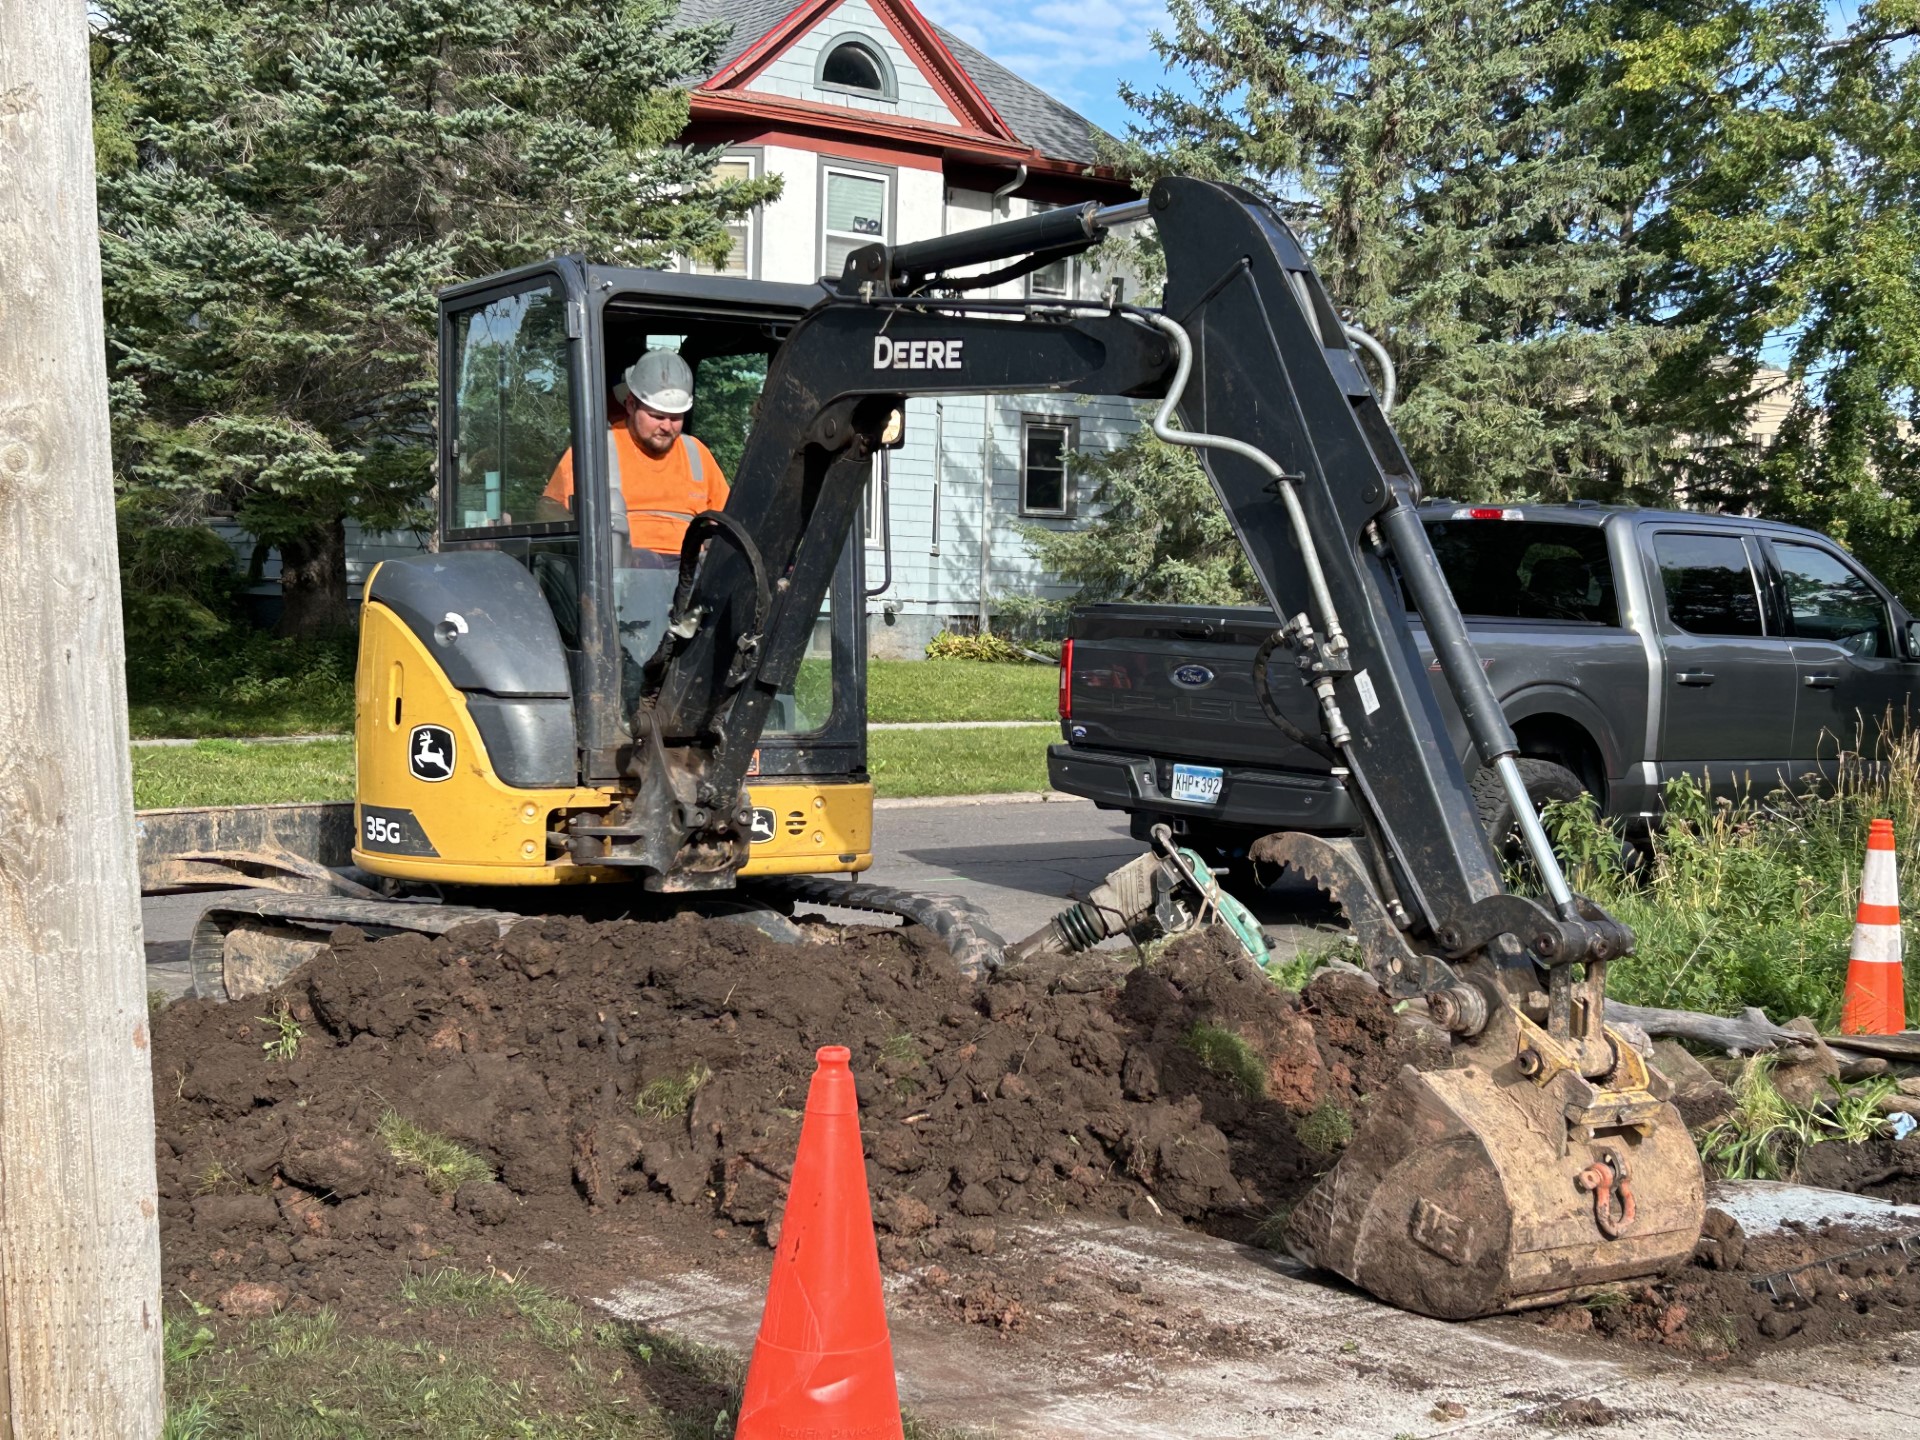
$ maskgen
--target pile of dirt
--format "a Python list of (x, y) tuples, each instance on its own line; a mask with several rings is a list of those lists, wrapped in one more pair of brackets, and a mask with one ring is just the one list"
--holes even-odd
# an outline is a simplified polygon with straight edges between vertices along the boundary
[(1920, 1321), (1920, 1274), (1898, 1241), (1899, 1233), (1842, 1223), (1789, 1224), (1763, 1238), (1749, 1239), (1733, 1216), (1711, 1206), (1693, 1264), (1668, 1281), (1607, 1289), (1581, 1302), (1541, 1311), (1536, 1318), (1545, 1328), (1667, 1348), (1712, 1359), (1724, 1359), (1774, 1347), (1860, 1341), (1912, 1330)]
[(1804, 1147), (1797, 1156), (1794, 1177), (1798, 1183), (1868, 1195), (1902, 1204), (1920, 1203), (1920, 1130), (1900, 1140), (1886, 1134), (1857, 1142), (1831, 1140)]
[[(1054, 1213), (1178, 1220), (1243, 1234), (1300, 1195), (1331, 1162), (1330, 1143), (1405, 1063), (1440, 1060), (1430, 1027), (1395, 1016), (1376, 988), (1358, 974), (1325, 973), (1296, 1000), (1218, 935), (1186, 936), (1149, 966), (1102, 953), (970, 983), (933, 939), (916, 929), (840, 932), (835, 944), (783, 946), (744, 926), (685, 918), (665, 924), (529, 919), (501, 938), (488, 926), (372, 941), (350, 928), (278, 990), (241, 1004), (182, 1001), (160, 1015), (153, 1030), (166, 1284), (237, 1313), (340, 1300), (358, 1287), (391, 1289), (396, 1269), (448, 1263), (540, 1272), (571, 1236), (591, 1228), (596, 1264), (627, 1238), (673, 1231), (775, 1241), (816, 1047), (834, 1042), (853, 1048), (882, 1254), (894, 1267), (990, 1253), (999, 1222)], [(482, 1164), (435, 1154), (434, 1141), (451, 1141)]]

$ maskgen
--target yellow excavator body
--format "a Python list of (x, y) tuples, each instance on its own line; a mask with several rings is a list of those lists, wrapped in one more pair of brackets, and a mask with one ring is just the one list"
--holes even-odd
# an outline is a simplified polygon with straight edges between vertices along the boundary
[[(632, 870), (581, 863), (547, 842), (568, 814), (606, 812), (623, 798), (614, 787), (521, 788), (506, 783), (495, 771), (466, 699), (415, 633), (391, 609), (371, 600), (363, 608), (356, 682), (355, 864), (369, 873), (420, 884), (517, 887), (634, 882)], [(872, 785), (864, 780), (779, 780), (750, 786), (749, 799), (757, 813), (751, 855), (741, 876), (864, 872), (872, 863)]]

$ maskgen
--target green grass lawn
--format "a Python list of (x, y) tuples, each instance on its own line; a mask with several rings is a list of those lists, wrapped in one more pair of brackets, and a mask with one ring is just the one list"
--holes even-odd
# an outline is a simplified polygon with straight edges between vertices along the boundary
[(1057, 716), (1058, 670), (1052, 666), (989, 663), (963, 660), (909, 661), (872, 660), (868, 666), (870, 722), (1001, 720), (1051, 721)]
[(355, 1440), (378, 1435), (430, 1435), (462, 1440), (569, 1435), (654, 1440), (719, 1433), (720, 1418), (737, 1410), (743, 1368), (736, 1356), (585, 1314), (579, 1307), (522, 1282), (450, 1269), (405, 1280), (382, 1316), (347, 1319), (328, 1309), (241, 1324), (220, 1321), (209, 1312), (170, 1315), (166, 1325), (168, 1413), (163, 1440), (269, 1437), (282, 1440)]
[(310, 687), (306, 693), (242, 703), (227, 697), (204, 697), (179, 701), (130, 703), (128, 710), (131, 735), (135, 738), (242, 737), (347, 733), (353, 726), (352, 690), (328, 684)]
[[(703, 1440), (732, 1434), (746, 1378), (745, 1360), (734, 1352), (589, 1312), (571, 1301), (512, 1276), (447, 1268), (400, 1280), (394, 1293), (348, 1314), (329, 1308), (245, 1322), (229, 1321), (183, 1293), (164, 1323), (168, 1412), (161, 1440), (366, 1440), (394, 1436), (438, 1437), (442, 1440), (530, 1440), (537, 1436), (603, 1440)], [(910, 1440), (970, 1440), (976, 1432), (927, 1423), (903, 1412), (900, 1431)]]
[(880, 797), (913, 797), (1043, 791), (1047, 789), (1046, 747), (1060, 738), (1056, 725), (1004, 729), (894, 732), (873, 732), (869, 738), (869, 768)]
[[(869, 663), (869, 719), (878, 722), (1001, 720), (1049, 721), (1056, 715), (1058, 674), (1054, 667), (955, 660), (925, 661), (876, 660)], [(170, 700), (143, 699), (129, 706), (131, 732), (136, 738), (244, 736), (341, 733), (351, 729), (353, 714), (352, 681), (321, 673), (297, 684), (246, 687)], [(819, 713), (826, 704), (825, 663), (804, 661), (799, 689), (806, 713)]]
[(136, 809), (352, 799), (355, 775), (352, 741), (343, 739), (254, 746), (233, 740), (213, 739), (190, 746), (137, 747), (131, 752)]
[[(352, 799), (354, 776), (352, 741), (329, 740), (253, 746), (230, 740), (203, 740), (192, 746), (135, 748), (132, 755), (135, 802), (138, 809), (282, 802)], [(869, 763), (879, 796), (911, 797), (1046, 790), (1046, 748), (1059, 734), (1051, 725), (1007, 729), (877, 732), (871, 736)]]

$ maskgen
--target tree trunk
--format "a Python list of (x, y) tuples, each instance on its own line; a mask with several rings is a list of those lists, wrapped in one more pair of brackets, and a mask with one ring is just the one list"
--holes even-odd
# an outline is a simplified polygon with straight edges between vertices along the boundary
[(296, 540), (280, 542), (283, 608), (276, 632), (284, 636), (306, 636), (346, 629), (353, 621), (347, 593), (345, 528), (343, 519), (335, 516)]
[(0, 777), (0, 1354), (0, 1440), (158, 1435), (163, 1414), (162, 1323), (150, 1049), (130, 780), (89, 91), (87, 6), (80, 0), (0, 0), (0, 310), (0, 555)]

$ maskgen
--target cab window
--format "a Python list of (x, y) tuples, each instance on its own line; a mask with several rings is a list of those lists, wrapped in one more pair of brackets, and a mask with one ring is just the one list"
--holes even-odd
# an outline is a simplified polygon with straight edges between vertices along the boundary
[(540, 285), (451, 315), (453, 393), (451, 530), (518, 528), (558, 517), (536, 512), (536, 504), (571, 441), (571, 391), (565, 299), (552, 285)]

